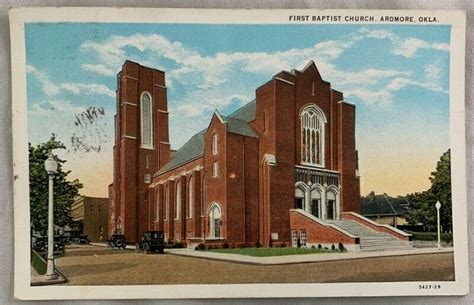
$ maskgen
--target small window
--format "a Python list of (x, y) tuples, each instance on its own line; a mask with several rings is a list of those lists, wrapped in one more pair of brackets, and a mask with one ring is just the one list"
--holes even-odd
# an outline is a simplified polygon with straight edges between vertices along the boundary
[(292, 247), (296, 247), (295, 248), (297, 247), (298, 234), (297, 230), (293, 230), (291, 231), (292, 243)]
[(90, 211), (93, 212), (94, 211), (94, 207), (92, 204), (90, 207)]
[(302, 247), (306, 247), (307, 241), (307, 239), (306, 230), (300, 230), (300, 246)]
[(98, 207), (98, 211), (101, 212), (102, 208), (102, 206), (100, 204)]
[(214, 162), (213, 165), (212, 171), (212, 175), (213, 177), (217, 177), (219, 175), (219, 171), (218, 162)]
[(212, 153), (213, 155), (217, 155), (218, 151), (218, 135), (216, 134), (214, 134), (212, 138)]

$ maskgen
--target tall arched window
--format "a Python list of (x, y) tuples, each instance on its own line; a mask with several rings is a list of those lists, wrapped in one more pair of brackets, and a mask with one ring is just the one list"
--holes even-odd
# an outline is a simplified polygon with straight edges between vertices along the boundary
[(315, 105), (309, 105), (302, 110), (300, 118), (301, 120), (301, 163), (306, 164), (324, 166), (324, 138), (326, 118), (321, 109)]
[(218, 151), (218, 135), (216, 134), (215, 133), (212, 137), (212, 153), (213, 155), (217, 155)]
[(169, 211), (169, 188), (167, 183), (164, 188), (165, 200), (165, 209), (164, 220), (166, 220), (168, 219)]
[(194, 198), (194, 189), (193, 185), (194, 181), (193, 177), (191, 175), (188, 185), (189, 185), (188, 190), (188, 203), (186, 217), (188, 218), (192, 218), (193, 214)]
[(159, 188), (156, 188), (155, 193), (156, 198), (155, 215), (155, 220), (158, 221), (159, 221), (159, 217), (160, 201), (160, 197), (159, 197), (160, 195)]
[(153, 148), (153, 122), (152, 113), (153, 115), (152, 106), (152, 99), (149, 93), (145, 91), (141, 96), (140, 106), (141, 112), (141, 143), (142, 147), (149, 148)]
[(178, 181), (177, 185), (176, 186), (176, 194), (175, 199), (176, 197), (175, 204), (175, 208), (174, 210), (175, 214), (175, 218), (176, 220), (180, 219), (180, 215), (181, 199), (181, 181)]
[(218, 238), (221, 237), (220, 226), (221, 228), (221, 218), (222, 214), (221, 209), (218, 204), (214, 203), (211, 206), (209, 213), (210, 225), (210, 237), (214, 238)]

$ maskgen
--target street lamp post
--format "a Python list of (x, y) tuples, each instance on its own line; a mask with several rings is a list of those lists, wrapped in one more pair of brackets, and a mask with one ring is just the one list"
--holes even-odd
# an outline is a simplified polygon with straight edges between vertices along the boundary
[(53, 179), (58, 167), (58, 163), (50, 152), (47, 159), (45, 162), (45, 168), (48, 174), (49, 181), (48, 185), (49, 189), (48, 212), (48, 238), (47, 261), (47, 270), (45, 276), (46, 280), (54, 280), (58, 278), (54, 270), (54, 217), (53, 202), (54, 198), (53, 189)]
[(441, 203), (438, 201), (437, 200), (435, 207), (436, 205), (437, 213), (437, 245), (439, 251), (441, 248), (440, 228), (440, 213)]

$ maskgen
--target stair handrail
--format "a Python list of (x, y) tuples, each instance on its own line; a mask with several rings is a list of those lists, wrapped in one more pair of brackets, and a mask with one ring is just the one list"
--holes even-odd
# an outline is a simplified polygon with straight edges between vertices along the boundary
[(408, 238), (412, 237), (412, 234), (407, 233), (397, 228), (390, 226), (391, 225), (381, 224), (376, 222), (357, 213), (353, 212), (344, 212), (341, 214), (348, 214), (360, 219), (373, 225), (379, 227), (383, 227), (387, 229), (397, 233), (405, 237), (409, 237)]
[(348, 236), (348, 237), (356, 239), (360, 239), (360, 237), (353, 234), (336, 225), (328, 223), (326, 223), (322, 221), (318, 218), (311, 214), (301, 209), (290, 209), (290, 213), (291, 211), (295, 211), (308, 218), (309, 218), (314, 221), (323, 226), (332, 228), (338, 231), (343, 234)]

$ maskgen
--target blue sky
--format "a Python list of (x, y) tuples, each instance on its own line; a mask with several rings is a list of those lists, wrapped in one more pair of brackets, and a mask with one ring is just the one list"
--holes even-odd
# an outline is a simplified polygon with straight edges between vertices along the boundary
[[(116, 74), (126, 58), (166, 71), (170, 117), (170, 135), (172, 148), (179, 148), (192, 134), (206, 127), (215, 108), (226, 115), (254, 98), (256, 88), (282, 69), (302, 69), (310, 59), (315, 61), (324, 79), (332, 83), (332, 87), (343, 92), (346, 101), (357, 104), (357, 146), (359, 150), (363, 194), (373, 190), (394, 195), (423, 190), (429, 185), (428, 177), (440, 155), (449, 148), (449, 26), (347, 25), (235, 25), (173, 24), (63, 23), (34, 23), (26, 25), (27, 92), (28, 98), (29, 141), (36, 144), (46, 141), (53, 132), (69, 147), (69, 151), (60, 153), (68, 162), (72, 177), (79, 178), (85, 185), (83, 193), (87, 195), (107, 196), (107, 186), (112, 180), (113, 117), (115, 110)], [(76, 126), (76, 117), (89, 107), (103, 107), (105, 113), (88, 126)], [(70, 141), (73, 136), (81, 141), (82, 146)]]

